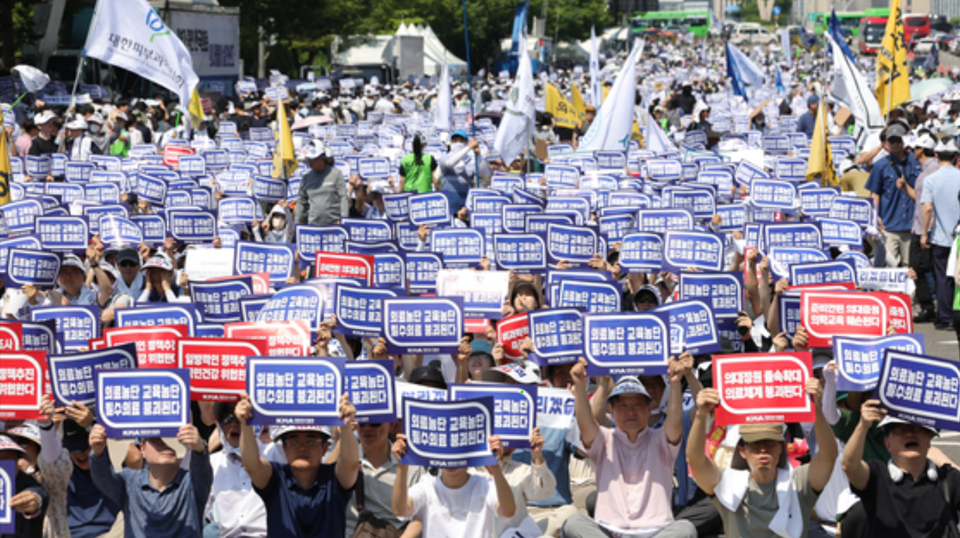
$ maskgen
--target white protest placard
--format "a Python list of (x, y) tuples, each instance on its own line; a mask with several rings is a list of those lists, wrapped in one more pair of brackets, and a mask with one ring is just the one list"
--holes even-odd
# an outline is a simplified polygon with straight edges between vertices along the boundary
[(211, 278), (233, 276), (233, 264), (235, 253), (233, 248), (202, 248), (188, 250), (184, 270), (189, 276), (192, 281), (203, 281)]

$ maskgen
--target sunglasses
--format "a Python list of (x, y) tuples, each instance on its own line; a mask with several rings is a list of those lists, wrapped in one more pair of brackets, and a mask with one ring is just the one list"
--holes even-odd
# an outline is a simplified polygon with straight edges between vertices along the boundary
[(641, 304), (647, 303), (648, 304), (657, 304), (657, 302), (656, 298), (647, 296), (641, 296), (636, 299), (635, 302)]
[(902, 144), (904, 140), (900, 137), (890, 137), (892, 138), (888, 138), (888, 142), (891, 144)]
[(135, 262), (129, 261), (122, 261), (124, 262), (120, 262), (119, 266), (122, 267), (136, 267), (139, 265)]
[(226, 426), (238, 420), (233, 414), (227, 414), (220, 419), (221, 424), (225, 426)]

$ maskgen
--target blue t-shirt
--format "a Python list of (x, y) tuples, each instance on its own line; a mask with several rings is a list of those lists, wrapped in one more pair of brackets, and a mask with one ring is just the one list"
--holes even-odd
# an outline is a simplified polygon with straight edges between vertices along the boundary
[(808, 139), (812, 139), (816, 123), (816, 116), (812, 114), (808, 111), (801, 115), (798, 120), (796, 126), (797, 132), (801, 132), (806, 135)]
[(67, 499), (68, 521), (71, 538), (94, 538), (108, 532), (114, 524), (120, 511), (119, 506), (100, 492), (93, 481), (90, 472), (75, 466), (67, 489)]
[(896, 185), (898, 178), (902, 176), (911, 187), (915, 187), (916, 180), (922, 170), (919, 163), (911, 153), (907, 152), (905, 161), (897, 161), (896, 169), (892, 163), (894, 155), (888, 155), (875, 164), (865, 185), (866, 190), (878, 195), (880, 199), (878, 213), (885, 230), (893, 232), (905, 232), (911, 230), (915, 208), (915, 202), (911, 200), (904, 189), (898, 189)]
[(932, 203), (934, 208), (933, 231), (929, 239), (931, 244), (946, 248), (951, 248), (953, 243), (953, 232), (960, 218), (960, 201), (958, 201), (958, 192), (960, 192), (960, 170), (950, 165), (944, 165), (925, 179), (924, 188), (921, 199), (922, 203)]
[(264, 489), (254, 488), (265, 505), (267, 516), (268, 537), (285, 538), (302, 538), (323, 536), (336, 537), (344, 536), (346, 531), (346, 510), (352, 495), (352, 487), (349, 491), (341, 486), (335, 472), (335, 465), (321, 464), (314, 483), (305, 491), (295, 479), (289, 464), (271, 463), (273, 472), (267, 485)]

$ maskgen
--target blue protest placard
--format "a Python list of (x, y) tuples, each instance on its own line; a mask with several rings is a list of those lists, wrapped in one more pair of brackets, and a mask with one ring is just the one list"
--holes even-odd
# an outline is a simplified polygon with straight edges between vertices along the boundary
[(116, 309), (116, 322), (118, 327), (128, 327), (143, 326), (150, 327), (162, 325), (186, 325), (189, 330), (189, 336), (196, 336), (197, 317), (194, 303), (181, 303), (168, 305), (153, 303), (148, 303), (144, 305), (139, 305), (133, 308)]
[(5, 461), (0, 461), (0, 533), (4, 534), (15, 535), (16, 531), (16, 512), (11, 506), (11, 500), (18, 492), (16, 486), (17, 462), (14, 459)]
[(708, 304), (717, 320), (736, 320), (739, 312), (743, 310), (744, 293), (743, 286), (743, 273), (736, 271), (731, 272), (715, 273), (681, 272), (679, 282), (679, 300), (701, 299)]
[(95, 305), (71, 305), (69, 306), (53, 306), (34, 308), (30, 311), (31, 321), (37, 322), (51, 319), (56, 321), (56, 329), (65, 351), (73, 351), (89, 346), (88, 341), (98, 337), (100, 326), (99, 308)]
[(384, 205), (384, 209), (387, 215), (391, 220), (398, 221), (404, 221), (408, 219), (410, 210), (409, 202), (414, 193), (411, 192), (405, 192), (401, 193), (391, 193), (382, 195)]
[(794, 209), (794, 202), (797, 196), (796, 184), (790, 182), (770, 179), (762, 179), (756, 178), (750, 185), (750, 202), (754, 207), (784, 212), (792, 212)]
[(583, 314), (576, 308), (554, 308), (529, 311), (528, 316), (528, 335), (533, 344), (534, 350), (528, 355), (528, 359), (541, 366), (576, 362), (584, 352)]
[(339, 399), (345, 388), (344, 357), (247, 357), (247, 390), (254, 413), (251, 424), (300, 426), (317, 425), (342, 426), (343, 422), (339, 415)]
[(47, 357), (51, 386), (56, 405), (61, 406), (70, 406), (75, 401), (90, 407), (96, 400), (95, 370), (138, 369), (137, 343), (131, 342), (101, 350), (67, 355), (48, 355)]
[(500, 214), (504, 206), (512, 203), (512, 198), (501, 195), (487, 195), (483, 196), (478, 196), (474, 198), (473, 203), (474, 207), (472, 212), (481, 214), (490, 213), (495, 213)]
[(36, 235), (24, 235), (15, 238), (0, 241), (0, 272), (5, 272), (7, 268), (7, 264), (8, 254), (10, 250), (16, 248), (27, 250), (41, 251), (39, 239)]
[(179, 157), (178, 166), (178, 171), (183, 175), (194, 177), (202, 176), (206, 174), (206, 162), (204, 157), (195, 155), (183, 155)]
[(801, 300), (799, 296), (789, 296), (785, 294), (778, 299), (779, 313), (779, 331), (786, 333), (788, 339), (792, 341), (801, 322)]
[(606, 239), (609, 243), (620, 241), (629, 233), (635, 229), (636, 216), (631, 211), (623, 214), (617, 214), (600, 216), (599, 221), (599, 228), (600, 232)]
[(86, 217), (72, 216), (54, 217), (42, 216), (35, 219), (36, 232), (39, 236), (43, 249), (58, 252), (85, 252), (90, 237), (90, 233)]
[(580, 172), (576, 167), (556, 164), (549, 164), (544, 167), (544, 175), (547, 187), (555, 189), (566, 188), (575, 188), (580, 178)]
[(351, 402), (356, 408), (356, 421), (361, 424), (375, 424), (396, 422), (397, 416), (397, 400), (395, 386), (394, 361), (390, 360), (364, 360), (362, 361), (346, 361), (345, 366), (345, 387)]
[(186, 209), (171, 209), (166, 212), (168, 228), (170, 235), (179, 242), (189, 244), (202, 244), (212, 242), (217, 234), (217, 218), (210, 212)]
[(956, 430), (960, 429), (960, 369), (956, 363), (948, 359), (902, 352), (897, 350), (887, 349), (884, 353), (880, 377), (875, 393), (883, 405), (888, 411), (887, 416), (898, 418), (925, 426)]
[(716, 212), (716, 196), (711, 191), (698, 189), (684, 189), (668, 187), (664, 189), (664, 198), (667, 202), (667, 206), (678, 209), (684, 209), (692, 212), (696, 219), (710, 219)]
[(489, 397), (493, 398), (493, 434), (499, 436), (504, 448), (530, 448), (530, 439), (536, 426), (537, 392), (536, 385), (452, 384), (449, 388), (449, 401), (473, 400), (478, 398)]
[(113, 215), (100, 218), (99, 230), (101, 240), (107, 249), (121, 249), (125, 247), (137, 247), (143, 240), (143, 234), (141, 228), (135, 223), (128, 219)]
[(84, 199), (90, 201), (105, 204), (116, 204), (120, 203), (120, 187), (112, 183), (93, 183), (84, 185)]
[(862, 228), (867, 228), (876, 224), (876, 213), (872, 199), (866, 198), (856, 198), (844, 196), (837, 196), (829, 207), (827, 216), (832, 219), (848, 220), (856, 222)]
[(409, 218), (412, 223), (417, 225), (424, 224), (444, 224), (449, 223), (452, 219), (449, 198), (446, 193), (440, 192), (430, 192), (432, 193), (417, 194), (410, 197), (409, 202)]
[(800, 199), (802, 212), (807, 215), (818, 216), (827, 216), (831, 210), (834, 201), (839, 195), (837, 188), (810, 188), (808, 189), (802, 189), (798, 192)]
[(588, 362), (588, 375), (657, 375), (666, 373), (670, 354), (670, 331), (666, 314), (648, 313), (612, 314), (589, 314), (584, 317), (585, 356)]
[(265, 293), (260, 295), (253, 295), (242, 297), (239, 302), (242, 320), (245, 322), (255, 322), (260, 311), (273, 296)]
[(761, 180), (770, 178), (770, 175), (765, 172), (762, 168), (756, 165), (745, 159), (738, 164), (734, 174), (735, 181), (740, 185), (747, 185), (751, 186), (751, 195), (752, 193), (752, 183), (759, 178)]
[(373, 284), (375, 288), (392, 289), (404, 294), (406, 293), (407, 282), (405, 256), (407, 255), (403, 253), (383, 253), (374, 255), (374, 265)]
[(6, 223), (9, 230), (13, 235), (20, 235), (32, 233), (34, 231), (35, 219), (44, 214), (44, 207), (41, 201), (35, 198), (30, 198), (17, 201), (7, 202), (3, 207), (3, 212)]
[(560, 281), (556, 305), (560, 308), (577, 308), (589, 313), (605, 313), (620, 312), (622, 291), (619, 283), (607, 282), (594, 282), (569, 279), (565, 279)]
[[(81, 206), (83, 215), (88, 219), (89, 230), (91, 234), (95, 234), (99, 233), (99, 222), (103, 217), (110, 216), (118, 216), (124, 218), (130, 218), (127, 206), (120, 204), (107, 204), (105, 205), (85, 205)], [(144, 216), (146, 217), (159, 218), (162, 222), (163, 218), (156, 215)]]
[(411, 294), (420, 294), (433, 292), (436, 288), (437, 273), (443, 266), (443, 261), (439, 255), (427, 252), (422, 252), (418, 253), (408, 253), (406, 259), (406, 269), (409, 281), (410, 288), (409, 290)]
[(829, 260), (829, 256), (821, 250), (801, 247), (774, 246), (768, 249), (768, 255), (770, 262), (770, 269), (772, 273), (778, 280), (781, 278), (789, 278), (790, 274), (790, 265), (797, 263), (805, 263)]
[(834, 355), (838, 366), (837, 391), (871, 391), (877, 386), (885, 350), (889, 349), (917, 355), (925, 354), (924, 334), (897, 334), (884, 337), (865, 339), (834, 336)]
[(661, 234), (646, 232), (635, 232), (626, 235), (621, 242), (619, 260), (621, 266), (632, 271), (650, 271), (659, 272), (662, 265), (663, 241)]
[(841, 260), (846, 260), (850, 261), (858, 272), (863, 269), (872, 268), (872, 264), (870, 260), (863, 252), (852, 251), (843, 253), (836, 259)]
[(668, 230), (692, 230), (694, 225), (694, 217), (689, 211), (677, 209), (643, 209), (638, 211), (637, 216), (637, 231), (648, 232), (662, 233)]
[(242, 314), (240, 310), (240, 298), (253, 294), (253, 287), (252, 276), (238, 276), (223, 280), (202, 282), (191, 282), (191, 299), (197, 304), (205, 322), (218, 323), (237, 322), (242, 320)]
[(658, 182), (666, 182), (678, 180), (682, 178), (682, 166), (680, 161), (672, 159), (653, 159), (646, 162), (648, 176), (652, 180)]
[(495, 175), (491, 180), (491, 188), (497, 190), (507, 193), (509, 195), (513, 194), (514, 190), (523, 188), (524, 183), (522, 178), (512, 175)]
[(271, 286), (280, 287), (286, 285), (286, 280), (292, 276), (294, 271), (295, 245), (280, 243), (264, 243), (241, 241), (236, 244), (234, 252), (234, 269), (236, 274), (269, 273)]
[(345, 241), (345, 250), (347, 254), (358, 254), (372, 256), (387, 253), (396, 253), (400, 252), (400, 248), (395, 240), (372, 243), (365, 243), (350, 241)]
[(353, 218), (341, 218), (340, 224), (347, 232), (351, 241), (371, 243), (375, 242), (388, 241), (392, 239), (392, 229), (389, 221), (379, 220), (372, 220)]
[(541, 214), (531, 213), (524, 216), (525, 221), (524, 230), (525, 233), (546, 233), (549, 225), (551, 224), (574, 225), (574, 220), (571, 216), (556, 214)]
[(503, 194), (493, 189), (477, 188), (470, 188), (465, 201), (465, 206), (469, 212), (474, 212), (475, 202), (476, 199), (481, 196), (498, 196)]
[(465, 228), (451, 228), (439, 230), (433, 228), (430, 232), (430, 243), (432, 251), (442, 256), (445, 266), (449, 268), (460, 268), (472, 266), (480, 263), (482, 256), (486, 254), (483, 234), (480, 230)]
[(470, 223), (470, 228), (478, 230), (483, 234), (485, 247), (484, 254), (492, 260), (494, 253), (494, 235), (503, 233), (502, 213), (498, 212), (496, 213), (473, 213), (469, 215)]
[(98, 422), (105, 427), (108, 438), (136, 438), (175, 437), (181, 427), (190, 423), (189, 369), (122, 369), (118, 370), (95, 370), (96, 388), (96, 405)]
[(710, 307), (706, 302), (699, 300), (687, 300), (668, 303), (655, 309), (655, 312), (662, 312), (669, 316), (670, 336), (672, 354), (678, 356), (684, 351), (688, 351), (695, 355), (720, 351), (720, 343), (716, 320)]
[(493, 432), (493, 398), (489, 397), (451, 402), (419, 400), (405, 397), (402, 401), (403, 425), (404, 433), (407, 438), (407, 450), (400, 462), (406, 464), (445, 468), (457, 468), (496, 465), (496, 458), (489, 446), (489, 439)]
[(494, 258), (499, 270), (512, 270), (521, 274), (536, 274), (545, 272), (547, 268), (546, 244), (542, 236), (538, 234), (519, 234), (494, 234)]
[(133, 222), (141, 229), (143, 240), (147, 245), (155, 247), (162, 245), (166, 237), (167, 228), (165, 220), (161, 216), (155, 215), (134, 215), (129, 219)]
[(547, 246), (548, 264), (555, 265), (566, 259), (572, 267), (581, 267), (586, 266), (595, 253), (599, 252), (598, 233), (593, 229), (581, 226), (572, 226), (552, 223), (547, 225)]
[(591, 210), (591, 205), (589, 200), (580, 196), (551, 196), (548, 200), (546, 208), (547, 213), (567, 214), (572, 211), (580, 215), (580, 221), (588, 220)]
[(828, 218), (820, 218), (819, 221), (823, 231), (823, 237), (825, 245), (830, 246), (838, 246), (845, 245), (850, 247), (863, 248), (863, 234), (862, 229), (858, 223), (852, 220), (848, 220)]
[(381, 334), (383, 311), (382, 300), (390, 298), (396, 298), (400, 295), (395, 291), (387, 289), (364, 288), (349, 286), (336, 286), (335, 310), (337, 318), (336, 332), (351, 336), (359, 337), (378, 338)]
[(804, 181), (806, 176), (807, 163), (806, 159), (790, 157), (780, 157), (776, 160), (776, 164), (774, 171), (777, 178), (781, 180), (794, 181)]
[(837, 259), (825, 262), (801, 263), (791, 264), (789, 282), (794, 286), (840, 283), (848, 282), (857, 283), (857, 272), (852, 262)]
[(96, 167), (92, 162), (81, 162), (75, 161), (73, 162), (67, 162), (65, 168), (65, 181), (73, 183), (85, 183), (89, 181), (91, 174)]
[(45, 351), (48, 355), (61, 352), (62, 346), (58, 340), (56, 329), (56, 323), (54, 319), (49, 319), (38, 322), (24, 322), (5, 320), (0, 320), (0, 327), (7, 325), (15, 325), (19, 327), (22, 335), (20, 348), (25, 351)]
[(426, 354), (445, 353), (457, 353), (464, 328), (464, 302), (462, 297), (427, 297), (413, 298), (383, 299), (383, 326), (381, 332), (387, 343), (388, 351), (392, 353)]
[(60, 256), (56, 253), (37, 250), (32, 250), (16, 248), (8, 248), (6, 252), (6, 261), (5, 276), (7, 285), (12, 288), (21, 287), (28, 284), (32, 284), (39, 289), (46, 289), (56, 287), (61, 263)]
[(391, 171), (390, 161), (385, 158), (359, 158), (358, 174), (362, 179), (367, 180), (373, 177), (377, 177), (389, 175)]
[(140, 173), (137, 178), (137, 185), (136, 190), (139, 198), (156, 205), (161, 205), (165, 202), (167, 187), (167, 182), (161, 178), (151, 175)]
[(347, 231), (341, 226), (318, 226), (298, 224), (296, 228), (295, 239), (301, 259), (308, 260), (313, 260), (317, 251), (341, 253), (345, 252), (345, 243), (349, 237)]
[(819, 226), (814, 223), (774, 223), (761, 225), (761, 229), (763, 240), (762, 249), (766, 250), (774, 246), (801, 247), (823, 249), (823, 240)]
[(307, 322), (312, 332), (316, 332), (324, 318), (324, 305), (329, 288), (315, 285), (309, 282), (286, 287), (275, 294), (258, 312), (256, 321), (264, 322), (273, 321), (291, 321), (302, 320)]
[(716, 235), (708, 232), (700, 232), (667, 230), (664, 235), (663, 250), (663, 269), (668, 271), (677, 272), (691, 268), (707, 271), (720, 272), (723, 268), (723, 257), (724, 249), (723, 240)]
[(608, 202), (609, 206), (618, 207), (623, 206), (633, 208), (649, 208), (651, 203), (650, 196), (632, 190), (620, 190), (610, 193)]

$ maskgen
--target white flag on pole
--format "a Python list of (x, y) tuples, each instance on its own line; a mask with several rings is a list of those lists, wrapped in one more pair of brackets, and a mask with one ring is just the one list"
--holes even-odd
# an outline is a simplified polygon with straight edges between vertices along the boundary
[(600, 76), (599, 57), (595, 32), (594, 27), (591, 27), (591, 48), (589, 64), (590, 88), (590, 93), (591, 105), (598, 109), (601, 105), (603, 101), (603, 96)]
[(88, 43), (84, 55), (126, 69), (170, 90), (179, 96), (181, 107), (189, 106), (191, 95), (199, 80), (193, 68), (190, 53), (175, 33), (167, 27), (156, 11), (144, 0), (101, 0), (93, 23), (89, 31)]
[(509, 164), (525, 150), (529, 136), (535, 127), (536, 101), (532, 68), (527, 49), (525, 35), (520, 35), (520, 50), (516, 84), (510, 92), (501, 121), (497, 131), (494, 147), (500, 154), (503, 161)]
[(784, 59), (788, 67), (792, 67), (792, 61), (791, 44), (790, 37), (789, 28), (784, 28), (780, 31), (781, 39), (781, 45), (782, 51), (784, 55)]
[(438, 85), (438, 91), (436, 100), (437, 106), (437, 114), (435, 120), (435, 128), (444, 131), (452, 131), (452, 100), (449, 69), (449, 66), (445, 63), (443, 67), (440, 79)]
[(624, 150), (628, 148), (633, 126), (635, 98), (636, 94), (636, 63), (641, 54), (644, 47), (644, 42), (640, 40), (626, 60), (607, 98), (599, 109), (596, 116), (589, 129), (579, 143), (578, 151), (615, 150)]
[(734, 58), (740, 74), (741, 80), (745, 83), (755, 87), (761, 87), (764, 83), (764, 73), (756, 63), (734, 45), (728, 44), (731, 54)]
[(24, 85), (28, 92), (37, 92), (46, 86), (50, 81), (50, 77), (38, 69), (34, 67), (26, 65), (17, 65), (11, 69), (19, 74)]
[(658, 153), (662, 153), (678, 150), (673, 143), (666, 135), (653, 116), (648, 114), (646, 124), (646, 149)]
[(872, 87), (865, 80), (853, 61), (843, 53), (840, 47), (831, 37), (827, 31), (824, 36), (832, 47), (835, 74), (832, 91), (832, 95), (850, 110), (858, 126), (869, 130), (882, 128), (884, 124), (884, 119), (877, 99)]

